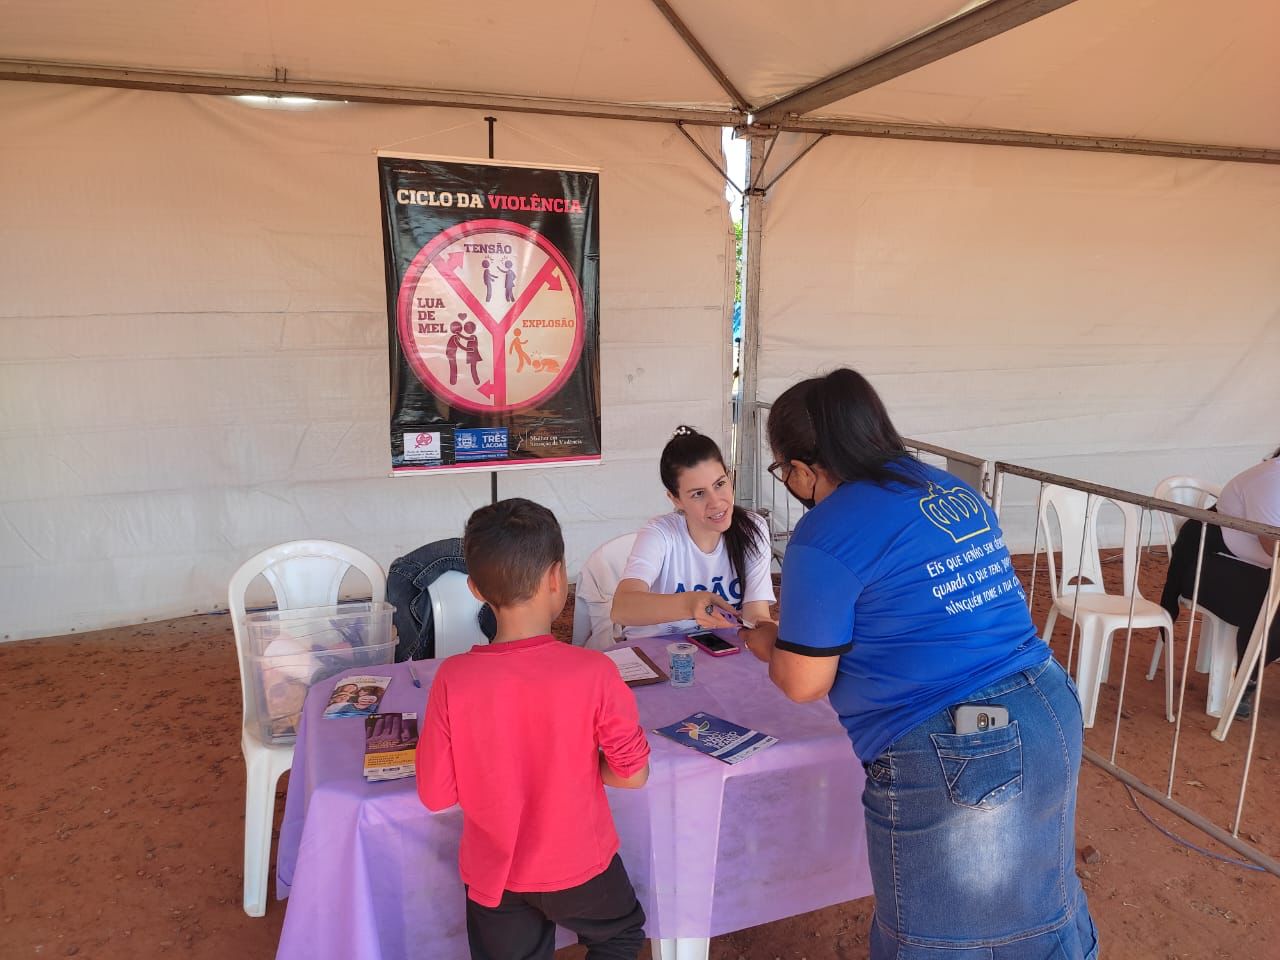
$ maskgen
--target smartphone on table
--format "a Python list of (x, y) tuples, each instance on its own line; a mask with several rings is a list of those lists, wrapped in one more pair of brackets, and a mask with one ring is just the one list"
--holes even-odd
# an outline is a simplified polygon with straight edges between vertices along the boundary
[(954, 720), (956, 734), (982, 733), (1007, 726), (1009, 720), (1008, 709), (1002, 706), (986, 704), (963, 704), (955, 707)]
[(723, 639), (714, 633), (707, 631), (689, 634), (688, 640), (698, 646), (711, 656), (726, 656), (739, 653), (740, 647)]

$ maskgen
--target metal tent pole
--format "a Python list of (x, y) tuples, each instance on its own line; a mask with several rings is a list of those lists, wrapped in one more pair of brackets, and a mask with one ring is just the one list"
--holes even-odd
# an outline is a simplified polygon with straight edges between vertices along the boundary
[(747, 188), (744, 192), (744, 238), (745, 252), (741, 397), (739, 412), (736, 476), (740, 499), (744, 499), (753, 508), (759, 506), (759, 449), (758, 372), (761, 262), (765, 191), (763, 185), (763, 173), (767, 150), (774, 137), (770, 136), (750, 136), (747, 178)]

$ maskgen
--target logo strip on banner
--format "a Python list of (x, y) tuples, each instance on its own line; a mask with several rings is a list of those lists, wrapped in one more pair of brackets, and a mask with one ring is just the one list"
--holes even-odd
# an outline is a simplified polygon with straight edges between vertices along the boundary
[(388, 303), (391, 386), (390, 446), (394, 473), (598, 462), (601, 454), (598, 314), (599, 302), (598, 172), (426, 157), (378, 156)]

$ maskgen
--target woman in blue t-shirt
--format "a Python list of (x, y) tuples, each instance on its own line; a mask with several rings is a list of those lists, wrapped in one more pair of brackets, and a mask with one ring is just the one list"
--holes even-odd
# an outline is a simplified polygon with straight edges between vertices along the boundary
[(842, 369), (794, 385), (773, 403), (768, 422), (773, 474), (808, 510), (794, 531), (783, 562), (780, 622), (741, 632), (752, 653), (769, 664), (770, 679), (795, 701), (831, 700), (867, 773), (863, 798), (876, 908), (870, 939), (872, 960), (902, 956), (945, 957), (970, 948), (993, 960), (1034, 957), (1085, 959), (1097, 956), (1096, 932), (1074, 868), (1074, 818), (1082, 739), (1081, 710), (1074, 686), (1038, 637), (994, 514), (979, 494), (955, 476), (912, 459), (870, 383), (854, 371)]

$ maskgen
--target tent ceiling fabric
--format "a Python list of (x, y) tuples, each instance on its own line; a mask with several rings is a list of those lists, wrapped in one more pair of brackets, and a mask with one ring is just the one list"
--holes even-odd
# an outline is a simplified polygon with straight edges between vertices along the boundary
[(979, 4), (957, 0), (914, 0), (910, 3), (887, 3), (864, 0), (794, 0), (785, 5), (785, 24), (779, 21), (779, 4), (774, 0), (709, 0), (672, 0), (671, 5), (716, 61), (752, 104), (759, 106), (872, 57)]
[(0, 57), (270, 78), (277, 68), (286, 68), (290, 79), (412, 87), (539, 97), (687, 106), (728, 106), (726, 95), (649, 0), (556, 0), (552, 16), (548, 4), (493, 0), (482, 5), (392, 0), (367, 8), (341, 0), (129, 0), (111, 5), (89, 0), (7, 0), (0, 38)]
[(1273, 51), (1280, 34), (1280, 5), (1271, 0), (1226, 0), (1210, 6), (1196, 0), (1080, 0), (1070, 6), (819, 111), (822, 116), (949, 126), (1013, 129), (1103, 137), (1130, 138), (1280, 148), (1280, 74)]
[[(290, 79), (402, 86), (538, 97), (702, 107), (732, 107), (728, 97), (650, 0), (555, 0), (554, 4), (491, 0), (481, 7), (432, 1), (385, 0), (374, 15), (343, 0), (205, 0), (177, 4), (166, 0), (130, 0), (108, 5), (92, 0), (3, 0), (4, 28), (0, 33), (0, 57), (268, 78), (286, 67)], [(777, 3), (772, 0), (674, 0), (669, 4), (752, 104), (770, 100), (871, 56), (976, 4), (969, 0), (917, 0), (909, 5), (837, 0), (795, 0), (787, 6), (788, 32), (779, 31)]]
[[(493, 0), (480, 8), (436, 2), (386, 0), (374, 15), (341, 0), (125, 0), (114, 5), (85, 0), (0, 0), (0, 59), (262, 78), (266, 87), (280, 68), (293, 80), (673, 107), (731, 109), (731, 100), (650, 0), (555, 0), (554, 4)], [(1280, 5), (1271, 0), (1228, 0), (1209, 6), (1197, 0), (1081, 0), (815, 113), (847, 119), (1280, 148), (1280, 78), (1270, 48), (1280, 31)], [(668, 0), (670, 6), (746, 99), (758, 107), (868, 59), (981, 4), (970, 0), (924, 0), (895, 4), (865, 0), (791, 0), (781, 20), (775, 0)]]

